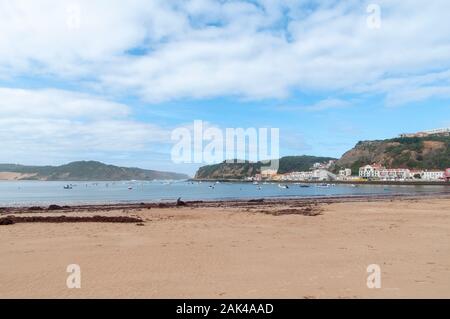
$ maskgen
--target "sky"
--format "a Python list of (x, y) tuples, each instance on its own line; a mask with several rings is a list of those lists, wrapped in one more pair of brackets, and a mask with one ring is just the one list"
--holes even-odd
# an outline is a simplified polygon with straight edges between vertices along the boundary
[(192, 175), (202, 163), (178, 164), (171, 159), (172, 132), (179, 127), (192, 127), (195, 120), (201, 120), (210, 128), (280, 128), (280, 155), (309, 155), (339, 157), (361, 140), (385, 139), (403, 133), (450, 126), (450, 0), (361, 1), (309, 0), (174, 0), (170, 1), (148, 0), (33, 0), (0, 0), (0, 162), (40, 165), (58, 165), (77, 160), (96, 160), (112, 164), (187, 173)]

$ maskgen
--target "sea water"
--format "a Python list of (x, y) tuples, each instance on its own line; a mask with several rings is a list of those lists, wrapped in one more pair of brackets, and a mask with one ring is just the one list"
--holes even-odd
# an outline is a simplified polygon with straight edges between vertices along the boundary
[[(239, 199), (312, 197), (374, 195), (401, 195), (428, 194), (450, 192), (450, 187), (446, 186), (380, 185), (360, 185), (356, 187), (352, 185), (330, 185), (326, 188), (320, 185), (310, 184), (308, 188), (295, 184), (290, 184), (288, 188), (281, 188), (276, 183), (256, 185), (249, 183), (223, 183), (179, 181), (157, 181), (83, 182), (4, 181), (0, 181), (0, 206), (27, 206), (57, 204), (63, 205), (129, 203), (174, 201), (179, 198), (186, 200), (226, 200)], [(66, 185), (71, 185), (69, 189), (64, 189)]]

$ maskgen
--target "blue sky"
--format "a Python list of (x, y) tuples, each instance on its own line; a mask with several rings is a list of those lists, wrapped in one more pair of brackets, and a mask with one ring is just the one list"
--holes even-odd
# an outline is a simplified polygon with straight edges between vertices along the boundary
[[(280, 129), (280, 155), (311, 155), (339, 157), (360, 140), (389, 138), (401, 133), (450, 126), (450, 2), (438, 0), (425, 4), (420, 0), (398, 1), (271, 0), (251, 1), (176, 0), (86, 1), (19, 0), (14, 2), (0, 0), (0, 148), (0, 162), (31, 164), (62, 164), (73, 160), (92, 159), (114, 164), (193, 173), (200, 164), (184, 165), (173, 163), (169, 155), (174, 142), (169, 138), (174, 129), (192, 125), (194, 120), (202, 120), (210, 126), (225, 128), (271, 127)], [(369, 4), (375, 4), (378, 11), (367, 10)]]

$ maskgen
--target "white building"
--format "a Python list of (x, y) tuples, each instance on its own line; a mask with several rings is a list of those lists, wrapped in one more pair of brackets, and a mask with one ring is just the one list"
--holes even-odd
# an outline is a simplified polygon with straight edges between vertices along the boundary
[(282, 175), (281, 180), (288, 181), (304, 181), (311, 180), (313, 177), (313, 172), (308, 171), (306, 172), (293, 172), (285, 174)]
[(408, 133), (400, 134), (400, 137), (404, 138), (407, 137), (426, 137), (432, 135), (444, 135), (449, 136), (450, 134), (450, 128), (439, 128), (441, 129), (436, 129), (430, 130), (414, 133)]
[(293, 173), (294, 176), (296, 180), (311, 180), (313, 175), (312, 172), (308, 171), (304, 171), (306, 172), (299, 172)]
[(380, 169), (378, 174), (380, 179), (383, 180), (406, 180), (411, 178), (411, 174), (409, 169), (387, 169), (384, 168)]
[(333, 160), (330, 160), (330, 161), (322, 163), (316, 162), (318, 163), (314, 163), (312, 168), (315, 169), (323, 169), (327, 170), (331, 168), (334, 164), (337, 161)]
[(416, 170), (402, 169), (388, 169), (379, 165), (376, 164), (372, 165), (368, 165), (361, 167), (359, 171), (359, 175), (361, 178), (372, 179), (377, 179), (387, 181), (402, 181), (407, 180), (418, 179), (428, 181), (440, 181), (445, 180), (446, 176), (446, 172), (444, 171), (433, 170), (427, 171)]
[(261, 173), (262, 178), (271, 178), (276, 175), (278, 171), (274, 169), (264, 169), (266, 170), (262, 170)]
[(430, 135), (439, 134), (446, 134), (450, 133), (450, 128), (440, 128), (438, 129), (428, 130), (423, 133), (425, 133)]
[(369, 179), (391, 180), (406, 180), (411, 178), (411, 174), (409, 169), (388, 169), (377, 164), (369, 165), (364, 166), (359, 169), (359, 177)]
[(423, 171), (422, 174), (422, 180), (433, 181), (437, 181), (444, 180), (446, 175), (445, 176), (445, 171)]
[(285, 181), (327, 181), (336, 180), (337, 176), (334, 174), (324, 169), (317, 169), (313, 171), (295, 172), (288, 173), (281, 175), (280, 180)]
[(375, 165), (368, 165), (364, 166), (359, 169), (359, 177), (364, 178), (379, 178), (380, 176), (380, 170), (383, 169), (380, 165), (379, 165), (373, 164)]
[(313, 180), (324, 181), (330, 181), (338, 179), (336, 178), (338, 177), (334, 174), (324, 169), (317, 169), (312, 172), (313, 176), (312, 178)]
[(350, 177), (352, 174), (352, 170), (348, 168), (344, 169), (343, 169), (339, 171), (339, 176), (342, 177)]

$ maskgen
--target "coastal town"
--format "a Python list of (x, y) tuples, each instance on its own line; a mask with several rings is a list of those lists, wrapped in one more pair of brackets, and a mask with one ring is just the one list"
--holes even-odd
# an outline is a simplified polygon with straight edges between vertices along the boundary
[[(331, 181), (354, 182), (382, 181), (391, 182), (450, 182), (450, 168), (442, 169), (414, 169), (394, 167), (388, 168), (379, 163), (374, 163), (361, 166), (357, 170), (349, 168), (336, 169), (336, 160), (331, 160), (324, 163), (316, 163), (307, 171), (302, 171), (279, 174), (277, 170), (269, 169), (262, 169), (261, 173), (247, 179), (258, 182), (265, 180), (275, 181), (294, 182), (298, 181), (305, 182), (318, 182)], [(450, 128), (445, 128), (413, 133), (406, 133), (398, 135), (401, 138), (420, 138), (432, 136), (450, 136)]]
[(450, 168), (443, 170), (415, 170), (400, 168), (387, 168), (377, 164), (367, 165), (360, 167), (358, 175), (353, 175), (350, 168), (341, 169), (337, 174), (330, 171), (330, 167), (334, 166), (334, 160), (327, 163), (316, 163), (309, 171), (293, 172), (283, 174), (279, 174), (274, 170), (263, 170), (260, 174), (256, 174), (255, 176), (247, 179), (254, 181), (261, 181), (265, 180), (278, 181), (311, 181), (309, 182), (338, 181), (360, 182), (369, 181), (389, 181), (406, 182), (410, 181), (423, 182), (450, 182)]

